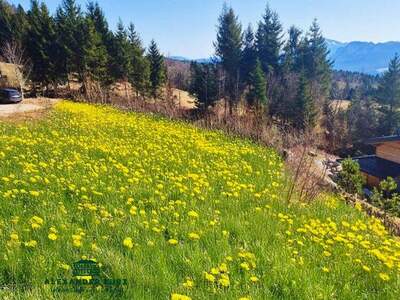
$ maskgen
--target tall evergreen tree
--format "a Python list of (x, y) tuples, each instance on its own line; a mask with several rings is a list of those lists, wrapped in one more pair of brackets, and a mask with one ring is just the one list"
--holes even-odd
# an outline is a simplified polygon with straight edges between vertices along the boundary
[(376, 109), (376, 102), (368, 100), (356, 100), (351, 102), (351, 104), (347, 112), (347, 120), (350, 138), (350, 140), (353, 144), (362, 143), (368, 138), (370, 138), (379, 134), (380, 121), (381, 117), (379, 113)]
[(24, 9), (21, 5), (18, 5), (12, 20), (13, 34), (13, 38), (17, 41), (22, 45), (23, 45), (24, 41), (25, 40), (28, 28), (28, 23), (27, 14)]
[(112, 61), (112, 74), (115, 80), (120, 80), (127, 81), (130, 73), (131, 68), (130, 61), (130, 47), (128, 39), (128, 34), (121, 20), (118, 21), (117, 27), (117, 31), (114, 36), (113, 40), (112, 53), (111, 57)]
[(304, 73), (303, 72), (300, 76), (298, 90), (296, 100), (295, 108), (296, 114), (295, 113), (296, 120), (294, 125), (300, 129), (309, 129), (313, 128), (316, 124), (317, 113), (314, 100), (312, 96), (311, 91), (310, 85)]
[(283, 49), (284, 52), (283, 57), (283, 68), (284, 72), (298, 72), (301, 70), (302, 64), (300, 60), (302, 59), (300, 53), (300, 47), (302, 31), (295, 26), (291, 26), (288, 32), (288, 39)]
[(59, 59), (64, 61), (60, 61), (59, 66), (63, 65), (65, 69), (65, 73), (70, 74), (74, 72), (78, 72), (80, 68), (80, 59), (83, 54), (83, 50), (81, 42), (82, 38), (82, 31), (84, 19), (80, 7), (76, 4), (75, 0), (63, 0), (61, 6), (57, 10), (56, 14), (57, 32), (57, 42), (61, 48), (61, 55)]
[(149, 62), (144, 55), (145, 50), (142, 45), (141, 39), (135, 29), (134, 24), (133, 26), (132, 22), (128, 28), (128, 37), (130, 48), (130, 63), (131, 67), (129, 75), (129, 81), (136, 91), (138, 97), (139, 93), (144, 96), (149, 86), (150, 68)]
[(217, 66), (214, 64), (200, 64), (193, 61), (190, 66), (191, 75), (191, 79), (190, 83), (189, 88), (190, 93), (196, 97), (199, 103), (199, 108), (205, 110), (210, 106), (214, 105), (218, 98), (218, 87)]
[(250, 87), (248, 96), (248, 100), (250, 104), (254, 105), (259, 110), (266, 107), (267, 103), (266, 86), (266, 81), (264, 73), (262, 69), (260, 61), (257, 59), (252, 71), (250, 73)]
[(88, 79), (93, 80), (100, 83), (102, 86), (106, 86), (110, 81), (107, 68), (108, 57), (107, 50), (105, 46), (102, 41), (101, 34), (97, 32), (94, 24), (92, 20), (89, 18), (85, 20), (85, 21), (82, 33), (83, 38), (83, 54), (81, 66), (84, 79)]
[(396, 133), (399, 127), (400, 123), (400, 116), (399, 112), (400, 106), (400, 57), (396, 54), (394, 58), (390, 61), (388, 70), (382, 77), (378, 93), (379, 101), (381, 105), (381, 112), (383, 113), (383, 117), (381, 119), (380, 134), (385, 135), (390, 135)]
[(102, 40), (104, 45), (106, 46), (111, 42), (112, 34), (109, 29), (108, 23), (105, 16), (103, 11), (99, 5), (98, 2), (89, 1), (87, 5), (87, 17), (92, 20), (94, 26), (97, 33), (100, 34)]
[(314, 20), (311, 26), (307, 36), (303, 42), (303, 56), (302, 60), (304, 64), (303, 67), (307, 77), (317, 90), (316, 92), (320, 98), (324, 98), (328, 95), (330, 87), (332, 62), (328, 59), (329, 51), (326, 44), (326, 41), (316, 20)]
[(221, 64), (226, 75), (225, 87), (229, 100), (230, 105), (229, 106), (231, 114), (232, 112), (232, 108), (239, 100), (240, 67), (242, 51), (242, 27), (238, 20), (238, 18), (235, 14), (232, 8), (228, 8), (225, 4), (219, 18), (219, 22), (217, 32), (217, 40), (215, 44), (216, 54), (220, 58)]
[(268, 4), (262, 19), (258, 25), (258, 29), (256, 35), (256, 46), (259, 60), (260, 60), (263, 69), (266, 74), (269, 74), (273, 72), (277, 72), (279, 68), (280, 55), (282, 44), (282, 26), (279, 20), (278, 14), (270, 9)]
[(158, 94), (160, 87), (164, 84), (166, 79), (166, 75), (163, 55), (161, 54), (155, 41), (152, 40), (148, 49), (147, 58), (150, 64), (150, 90), (152, 97), (156, 98)]
[(254, 68), (257, 60), (257, 55), (255, 45), (255, 39), (253, 30), (250, 24), (247, 28), (244, 33), (244, 47), (242, 55), (241, 64), (241, 70), (240, 74), (242, 82), (246, 85), (250, 84), (251, 78), (250, 74)]
[(0, 45), (3, 45), (11, 40), (12, 40), (13, 34), (13, 16), (14, 14), (13, 9), (9, 3), (4, 0), (0, 0)]
[(42, 85), (42, 87), (46, 87), (51, 83), (56, 84), (60, 72), (55, 64), (57, 52), (55, 40), (56, 38), (55, 23), (53, 18), (51, 17), (47, 7), (43, 1), (40, 5), (37, 0), (31, 0), (31, 7), (28, 13), (29, 27), (26, 37), (26, 50), (32, 64), (32, 69), (31, 78), (33, 83)]

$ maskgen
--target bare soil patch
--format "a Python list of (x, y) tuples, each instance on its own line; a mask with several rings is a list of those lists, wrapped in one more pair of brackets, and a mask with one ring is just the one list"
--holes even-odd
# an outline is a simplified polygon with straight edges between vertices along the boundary
[(18, 121), (28, 119), (36, 119), (42, 116), (50, 109), (51, 109), (54, 104), (61, 100), (60, 99), (40, 98), (29, 98), (17, 104), (0, 104), (0, 120), (14, 121)]

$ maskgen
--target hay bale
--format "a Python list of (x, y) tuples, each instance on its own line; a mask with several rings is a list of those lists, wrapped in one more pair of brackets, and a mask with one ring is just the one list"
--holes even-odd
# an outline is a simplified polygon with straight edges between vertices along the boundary
[(0, 87), (17, 88), (19, 87), (18, 81), (16, 75), (16, 65), (8, 63), (0, 62)]

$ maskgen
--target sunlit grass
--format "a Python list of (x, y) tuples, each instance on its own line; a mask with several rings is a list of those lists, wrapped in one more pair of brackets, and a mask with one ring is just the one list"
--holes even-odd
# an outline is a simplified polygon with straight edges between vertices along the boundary
[[(275, 152), (244, 140), (229, 138), (218, 132), (205, 131), (186, 124), (142, 115), (124, 113), (108, 108), (61, 102), (50, 116), (35, 124), (24, 123), (18, 124), (0, 123), (0, 238), (0, 283), (15, 290), (0, 290), (0, 297), (41, 299), (78, 298), (106, 299), (111, 298), (136, 299), (182, 299), (186, 296), (195, 299), (238, 299), (244, 297), (251, 299), (355, 299), (360, 298), (395, 299), (399, 296), (400, 241), (388, 235), (378, 220), (366, 217), (359, 210), (346, 206), (341, 200), (329, 195), (321, 196), (317, 202), (308, 205), (298, 204), (287, 205), (283, 200), (282, 162)], [(53, 292), (54, 286), (45, 284), (46, 278), (72, 278), (71, 265), (82, 258), (96, 259), (101, 266), (102, 276), (109, 278), (126, 278), (129, 284), (121, 295), (98, 288), (81, 294)]]

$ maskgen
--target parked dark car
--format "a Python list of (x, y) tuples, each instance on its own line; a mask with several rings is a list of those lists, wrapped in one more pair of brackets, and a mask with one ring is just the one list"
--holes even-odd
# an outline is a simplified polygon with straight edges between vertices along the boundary
[(0, 104), (5, 104), (18, 103), (22, 101), (22, 97), (21, 94), (18, 90), (12, 89), (0, 89)]

